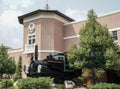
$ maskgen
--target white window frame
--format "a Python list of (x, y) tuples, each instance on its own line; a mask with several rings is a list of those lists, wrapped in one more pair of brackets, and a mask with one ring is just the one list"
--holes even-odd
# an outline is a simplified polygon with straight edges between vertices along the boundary
[(117, 41), (118, 39), (117, 29), (116, 31), (112, 31), (112, 34), (114, 41)]
[(115, 40), (113, 41), (118, 43), (118, 39), (119, 39), (118, 35), (118, 31), (120, 31), (120, 27), (116, 27), (118, 28), (109, 29), (109, 31), (111, 34), (111, 36), (113, 31), (117, 31), (117, 40)]
[[(32, 45), (36, 43), (36, 38), (36, 34), (35, 33), (33, 34), (28, 34), (27, 37), (27, 43), (28, 45)], [(32, 40), (35, 39), (35, 43), (33, 43), (29, 44), (29, 37), (31, 36), (35, 36), (34, 38), (31, 38)]]

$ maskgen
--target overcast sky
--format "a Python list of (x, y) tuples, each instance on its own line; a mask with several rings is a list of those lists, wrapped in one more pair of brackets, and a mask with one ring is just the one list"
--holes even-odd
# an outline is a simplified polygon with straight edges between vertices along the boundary
[[(26, 13), (31, 12), (38, 9), (44, 9), (46, 2), (46, 0), (0, 0), (0, 44), (2, 44), (2, 43), (7, 46), (9, 46), (13, 48), (18, 48), (22, 47), (23, 41), (23, 27), (20, 23), (19, 25), (18, 19), (17, 17)], [(78, 21), (85, 19), (86, 19), (87, 11), (90, 9), (94, 9), (94, 10), (98, 16), (104, 14), (109, 13), (115, 11), (120, 11), (120, 0), (48, 0), (48, 1), (50, 8), (50, 9), (54, 10), (54, 9), (59, 11), (65, 14)]]

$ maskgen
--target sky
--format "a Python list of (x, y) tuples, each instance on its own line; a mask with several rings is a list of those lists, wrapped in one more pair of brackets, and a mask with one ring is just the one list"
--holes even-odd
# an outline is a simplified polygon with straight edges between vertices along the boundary
[(57, 10), (74, 19), (77, 21), (81, 21), (82, 20), (87, 19), (87, 14), (88, 10), (93, 9), (95, 11), (98, 16), (108, 13), (116, 11), (120, 11), (120, 0), (47, 0), (49, 1), (45, 0), (0, 0), (0, 44), (3, 44), (10, 47), (15, 48), (21, 48), (23, 45), (23, 27), (18, 21), (18, 16), (20, 16), (27, 13), (40, 9), (45, 9), (46, 2), (48, 2), (49, 6), (51, 10)]

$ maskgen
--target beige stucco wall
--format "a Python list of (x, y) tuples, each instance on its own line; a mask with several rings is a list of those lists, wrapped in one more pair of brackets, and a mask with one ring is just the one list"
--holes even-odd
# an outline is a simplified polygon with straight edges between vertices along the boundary
[(54, 40), (55, 38), (54, 43), (54, 50), (58, 51), (63, 52), (64, 47), (63, 42), (63, 36), (64, 38), (63, 33), (64, 33), (63, 30), (63, 23), (59, 21), (55, 20), (54, 23)]
[(85, 21), (80, 21), (82, 22), (77, 22), (66, 25), (64, 25), (64, 37), (74, 36), (79, 34), (80, 27), (81, 29), (82, 27), (85, 23)]
[(103, 25), (108, 25), (106, 26), (110, 29), (120, 27), (120, 12), (117, 12), (115, 13), (103, 16), (98, 18), (98, 22), (102, 24)]
[(41, 50), (54, 50), (54, 23), (52, 19), (42, 19), (41, 24)]
[[(73, 44), (78, 44), (79, 38), (79, 32), (81, 27), (82, 29), (82, 27), (85, 23), (85, 21), (81, 21), (83, 22), (77, 22), (72, 24), (64, 25), (64, 52), (68, 52), (68, 51)], [(68, 37), (67, 39), (65, 38)], [(69, 38), (70, 36), (71, 38)], [(76, 37), (74, 37), (74, 36), (75, 36)], [(73, 36), (73, 37), (72, 37), (72, 36)]]

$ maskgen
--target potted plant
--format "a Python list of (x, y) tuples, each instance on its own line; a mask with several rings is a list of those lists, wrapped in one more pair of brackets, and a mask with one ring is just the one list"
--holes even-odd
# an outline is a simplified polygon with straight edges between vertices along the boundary
[(86, 68), (82, 69), (82, 76), (86, 78), (91, 78), (92, 76), (92, 72), (89, 68)]
[(101, 78), (102, 78), (105, 72), (105, 70), (103, 69), (96, 69), (95, 72), (96, 77)]

